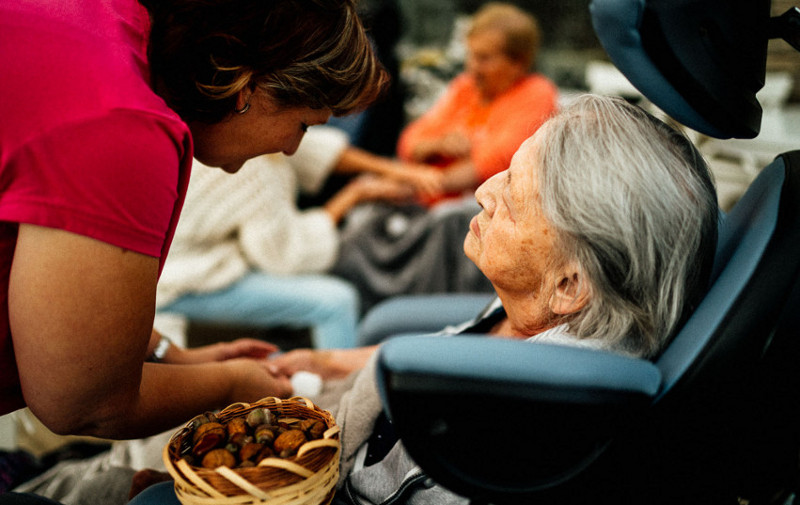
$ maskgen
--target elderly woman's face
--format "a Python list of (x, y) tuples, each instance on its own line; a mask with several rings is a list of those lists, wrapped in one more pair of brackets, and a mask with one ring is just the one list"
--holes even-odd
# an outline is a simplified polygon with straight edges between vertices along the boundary
[(554, 250), (554, 233), (543, 215), (539, 204), (537, 179), (538, 169), (533, 163), (532, 153), (536, 146), (528, 139), (514, 156), (509, 169), (494, 176), (481, 185), (476, 192), (476, 198), (483, 210), (472, 219), (464, 245), (465, 253), (489, 279), (497, 290), (516, 293), (539, 293), (546, 278), (548, 265)]
[(474, 79), (481, 93), (485, 99), (491, 99), (507, 90), (520, 78), (525, 75), (526, 70), (521, 63), (511, 59), (505, 54), (505, 37), (502, 32), (495, 30), (485, 30), (473, 34), (467, 38), (467, 47), (468, 51), (466, 65), (466, 69)]

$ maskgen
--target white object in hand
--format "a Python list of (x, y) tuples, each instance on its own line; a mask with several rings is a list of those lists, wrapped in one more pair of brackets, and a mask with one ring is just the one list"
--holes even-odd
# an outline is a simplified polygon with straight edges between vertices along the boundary
[(291, 382), (293, 389), (293, 395), (298, 396), (308, 397), (311, 399), (321, 393), (323, 382), (321, 377), (317, 374), (305, 371), (297, 371), (291, 378)]

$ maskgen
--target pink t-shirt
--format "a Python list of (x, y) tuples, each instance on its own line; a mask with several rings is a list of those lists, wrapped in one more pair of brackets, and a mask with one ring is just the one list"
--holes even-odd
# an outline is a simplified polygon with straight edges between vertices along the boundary
[(0, 299), (0, 414), (24, 406), (11, 341), (8, 315), (8, 285), (19, 223), (30, 223), (69, 231), (148, 255), (165, 259), (183, 201), (192, 159), (192, 144), (188, 128), (151, 89), (147, 56), (149, 13), (135, 0), (18, 0), (0, 3), (0, 118)]

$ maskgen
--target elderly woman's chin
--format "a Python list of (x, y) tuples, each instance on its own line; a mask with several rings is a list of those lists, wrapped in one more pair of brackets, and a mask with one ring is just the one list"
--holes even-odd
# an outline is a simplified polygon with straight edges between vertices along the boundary
[(463, 245), (463, 249), (466, 256), (481, 270), (481, 266), (478, 261), (480, 248), (479, 247), (479, 239), (471, 229), (466, 235)]

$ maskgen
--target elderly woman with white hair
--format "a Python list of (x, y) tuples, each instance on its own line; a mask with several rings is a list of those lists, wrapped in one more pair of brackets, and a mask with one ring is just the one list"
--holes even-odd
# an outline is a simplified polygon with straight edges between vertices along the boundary
[[(706, 291), (716, 245), (718, 214), (716, 195), (710, 173), (700, 154), (684, 136), (639, 108), (620, 99), (588, 95), (578, 99), (550, 120), (518, 149), (509, 169), (488, 179), (475, 193), (482, 210), (474, 217), (464, 243), (465, 253), (493, 284), (497, 294), (493, 309), (484, 311), (479, 317), (447, 332), (480, 333), (560, 345), (582, 346), (649, 359), (657, 355)], [(384, 418), (375, 382), (374, 347), (343, 350), (294, 350), (271, 360), (275, 370), (288, 374), (307, 369), (328, 378), (344, 377), (363, 365), (362, 371), (339, 383), (349, 386), (333, 412), (343, 431), (341, 487), (335, 503), (381, 503), (402, 488), (407, 503), (461, 503), (467, 501), (438, 486), (415, 485), (412, 481), (419, 473)]]
[[(488, 179), (475, 193), (482, 212), (474, 217), (464, 243), (465, 253), (491, 282), (498, 296), (495, 305), (502, 309), (493, 327), (481, 320), (487, 334), (603, 349), (648, 358), (656, 355), (703, 294), (712, 265), (717, 235), (718, 206), (710, 173), (701, 155), (686, 137), (638, 107), (616, 98), (587, 95), (578, 99), (554, 117), (520, 147), (509, 169)], [(376, 347), (341, 351), (294, 350), (272, 360), (276, 369), (289, 373), (305, 368), (328, 377), (344, 376), (363, 366)]]

